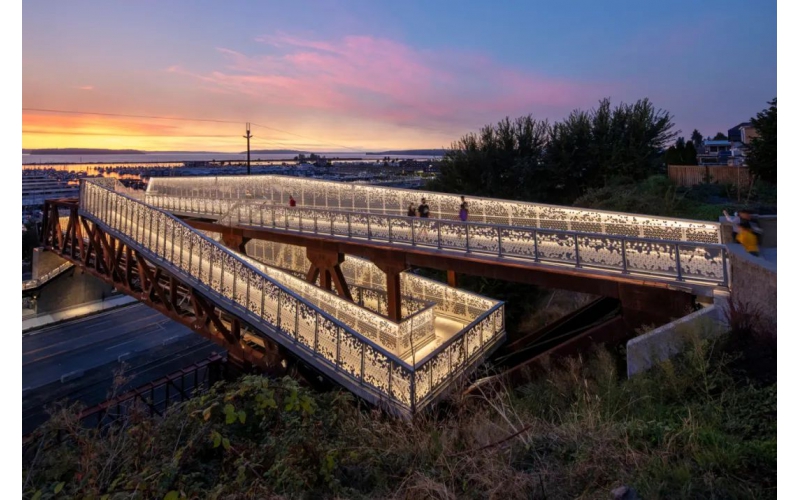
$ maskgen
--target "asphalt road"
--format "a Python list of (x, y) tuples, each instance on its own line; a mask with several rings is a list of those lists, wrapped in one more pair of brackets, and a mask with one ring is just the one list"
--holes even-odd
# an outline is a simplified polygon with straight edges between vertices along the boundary
[(180, 369), (223, 349), (195, 334), (188, 328), (167, 318), (142, 304), (135, 304), (85, 318), (60, 324), (23, 335), (23, 435), (46, 419), (46, 407), (58, 401), (79, 402), (89, 406), (99, 403), (106, 399), (114, 383), (114, 374), (121, 373), (127, 381), (120, 391), (132, 389)]

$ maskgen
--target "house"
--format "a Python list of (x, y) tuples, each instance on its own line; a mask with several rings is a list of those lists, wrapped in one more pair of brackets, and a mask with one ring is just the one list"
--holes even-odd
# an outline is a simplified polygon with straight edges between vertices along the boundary
[(754, 126), (751, 122), (743, 122), (728, 130), (728, 140), (733, 143), (738, 142), (746, 146), (752, 141), (752, 139), (758, 136)]
[(704, 140), (702, 145), (698, 150), (697, 155), (698, 165), (728, 165), (728, 160), (732, 155), (731, 151), (733, 146), (728, 140)]

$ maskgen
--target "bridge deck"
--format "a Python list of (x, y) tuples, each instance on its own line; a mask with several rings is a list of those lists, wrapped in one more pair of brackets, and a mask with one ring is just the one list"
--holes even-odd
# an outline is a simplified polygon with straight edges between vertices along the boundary
[[(252, 330), (287, 349), (355, 393), (373, 402), (384, 402), (400, 413), (413, 413), (437, 398), (462, 374), (472, 369), (505, 339), (502, 303), (456, 290), (443, 294), (434, 307), (425, 307), (396, 323), (281, 271), (270, 269), (248, 257), (233, 252), (182, 223), (174, 217), (147, 204), (116, 191), (116, 183), (105, 180), (89, 180), (81, 184), (80, 214), (110, 237), (124, 243), (204, 295), (229, 315), (251, 326)], [(409, 282), (424, 292), (432, 286), (411, 276)], [(435, 309), (455, 314), (434, 314)]]
[[(670, 282), (708, 294), (715, 287), (728, 284), (726, 253), (720, 242), (719, 224), (616, 213), (489, 199), (470, 199), (470, 222), (456, 220), (458, 196), (274, 176), (223, 178), (154, 179), (148, 187), (147, 202), (176, 214), (216, 219), (220, 224), (249, 229), (261, 228), (330, 237), (355, 243), (378, 243), (402, 249), (429, 250), (459, 254), (471, 259), (501, 260), (511, 265), (526, 263), (571, 268), (588, 276), (600, 273), (631, 277), (656, 284)], [(418, 200), (422, 195), (431, 200), (433, 218), (402, 216), (405, 201), (412, 196)], [(299, 191), (301, 206), (289, 207), (284, 204), (290, 193)]]

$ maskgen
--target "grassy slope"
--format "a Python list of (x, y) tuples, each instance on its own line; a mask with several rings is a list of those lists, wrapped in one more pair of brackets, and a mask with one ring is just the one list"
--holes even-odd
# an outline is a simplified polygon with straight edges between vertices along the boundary
[[(411, 423), (386, 418), (378, 411), (358, 407), (346, 392), (314, 394), (287, 380), (278, 382), (251, 376), (191, 400), (161, 421), (140, 420), (103, 438), (76, 428), (68, 411), (57, 415), (48, 428), (63, 428), (76, 439), (43, 452), (23, 472), (27, 498), (40, 489), (45, 499), (64, 481), (60, 495), (96, 498), (163, 498), (172, 491), (190, 498), (544, 498), (608, 498), (610, 490), (623, 484), (631, 485), (645, 498), (694, 498), (775, 497), (777, 480), (777, 383), (772, 370), (774, 346), (747, 347), (748, 357), (735, 356), (729, 342), (694, 341), (684, 356), (634, 380), (619, 380), (611, 354), (599, 351), (588, 361), (573, 360), (544, 379), (503, 393), (450, 401)], [(754, 369), (763, 376), (756, 383), (751, 377)], [(34, 442), (28, 464), (39, 444)]]

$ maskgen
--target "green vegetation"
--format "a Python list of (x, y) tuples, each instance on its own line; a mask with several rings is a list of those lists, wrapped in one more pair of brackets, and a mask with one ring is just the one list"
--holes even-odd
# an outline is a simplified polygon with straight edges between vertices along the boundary
[(777, 97), (769, 103), (770, 107), (758, 113), (756, 118), (751, 119), (758, 136), (752, 141), (748, 155), (749, 168), (754, 175), (763, 180), (772, 184), (777, 184)]
[[(173, 408), (163, 419), (133, 418), (126, 426), (110, 428), (105, 434), (78, 427), (74, 410), (62, 410), (35, 435), (24, 458), (23, 481), (26, 498), (347, 498), (608, 498), (610, 490), (624, 484), (634, 487), (643, 498), (769, 498), (777, 493), (777, 384), (774, 372), (774, 343), (754, 340), (740, 332), (711, 342), (692, 335), (685, 354), (633, 379), (621, 381), (613, 355), (606, 351), (552, 366), (547, 377), (513, 389), (469, 397), (453, 396), (436, 411), (407, 422), (387, 417), (378, 411), (361, 407), (345, 392), (312, 393), (289, 379), (277, 381), (250, 375)], [(66, 438), (61, 445), (52, 441), (54, 430)]]
[(575, 200), (573, 204), (579, 207), (701, 220), (717, 221), (723, 210), (727, 210), (731, 213), (747, 208), (757, 213), (777, 213), (777, 191), (776, 186), (758, 180), (749, 192), (739, 193), (731, 186), (712, 184), (703, 184), (689, 188), (678, 188), (667, 176), (657, 175), (649, 178), (642, 182), (634, 182), (623, 179), (600, 188), (590, 189), (582, 196)]
[(512, 121), (507, 118), (495, 125), (486, 126), (477, 134), (468, 134), (455, 143), (444, 157), (440, 176), (429, 185), (429, 189), (470, 195), (549, 203), (570, 204), (589, 189), (603, 187), (619, 178), (640, 181), (663, 171), (664, 164), (659, 152), (674, 138), (672, 118), (666, 111), (658, 110), (646, 99), (612, 108), (609, 99), (603, 99), (595, 110), (589, 112), (576, 110), (564, 120), (551, 125), (529, 115)]
[(507, 118), (461, 138), (445, 153), (439, 177), (428, 184), (429, 189), (460, 194), (623, 211), (653, 215), (681, 217), (716, 221), (724, 209), (731, 211), (747, 208), (756, 212), (777, 212), (776, 170), (777, 132), (776, 100), (752, 122), (761, 137), (753, 141), (749, 161), (758, 181), (746, 192), (738, 192), (731, 186), (708, 184), (680, 189), (666, 177), (665, 164), (696, 165), (696, 148), (703, 140), (699, 131), (693, 130), (690, 143), (680, 136), (667, 150), (666, 145), (674, 138), (672, 118), (668, 112), (658, 110), (646, 99), (612, 108), (609, 99), (604, 99), (596, 109), (587, 112), (576, 110), (565, 119), (552, 125), (535, 119), (530, 115), (511, 120)]
[(687, 143), (683, 137), (679, 137), (676, 141), (675, 145), (670, 147), (666, 152), (664, 158), (665, 163), (669, 165), (697, 165), (697, 151), (693, 142), (689, 142)]

